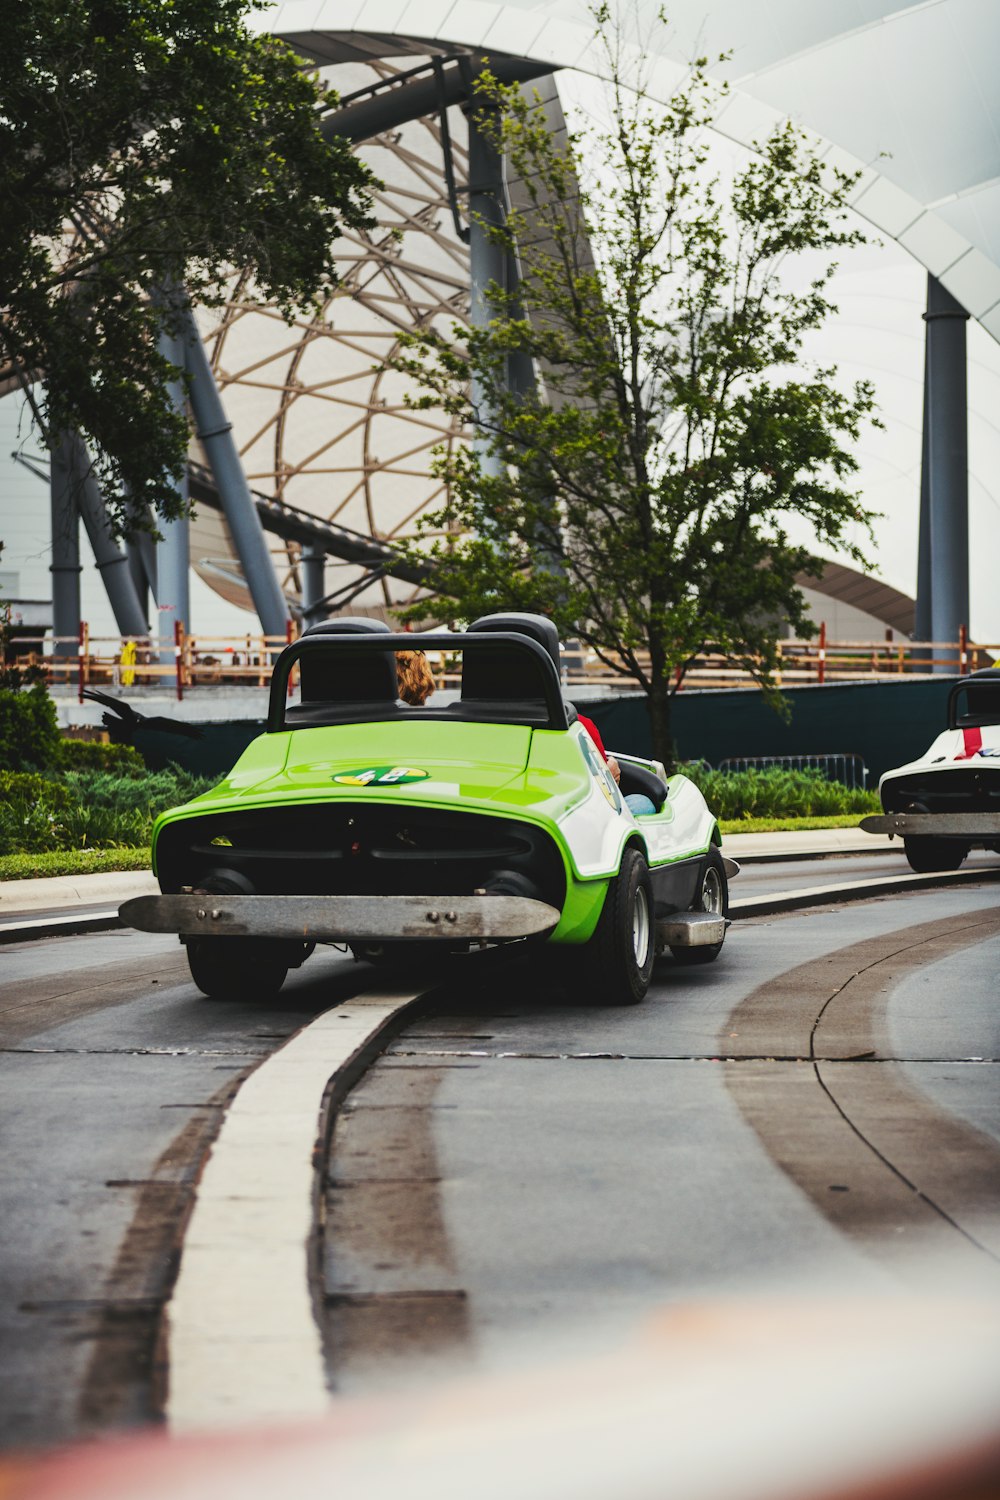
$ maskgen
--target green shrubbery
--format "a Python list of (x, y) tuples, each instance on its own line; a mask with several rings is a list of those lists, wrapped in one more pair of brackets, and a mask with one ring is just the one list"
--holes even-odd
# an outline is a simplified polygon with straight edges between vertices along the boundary
[(0, 686), (0, 767), (12, 771), (40, 770), (59, 764), (62, 743), (58, 727), (55, 706), (43, 684), (35, 684), (25, 688)]
[(781, 767), (731, 772), (715, 771), (704, 762), (690, 762), (677, 768), (698, 785), (712, 811), (723, 821), (754, 817), (787, 818), (863, 814), (881, 810), (877, 792), (850, 788), (836, 781), (829, 781), (817, 770), (791, 770)]
[(155, 773), (146, 773), (138, 756), (138, 770), (128, 761), (117, 771), (83, 769), (46, 774), (0, 771), (0, 855), (77, 849), (132, 848), (149, 845), (154, 818), (165, 809), (184, 803), (208, 789), (214, 782), (175, 768)]
[(132, 745), (106, 743), (63, 738), (60, 743), (57, 765), (64, 770), (101, 770), (142, 777), (146, 774), (145, 764), (139, 752)]

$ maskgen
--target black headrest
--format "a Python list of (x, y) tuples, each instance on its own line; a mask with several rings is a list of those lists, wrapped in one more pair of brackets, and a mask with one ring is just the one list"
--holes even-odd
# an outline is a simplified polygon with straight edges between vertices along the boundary
[(475, 621), (467, 627), (468, 632), (496, 632), (526, 634), (540, 644), (550, 655), (558, 672), (560, 668), (559, 635), (556, 627), (550, 619), (540, 614), (521, 612), (503, 612), (485, 616)]
[[(391, 651), (371, 653), (341, 648), (328, 652), (318, 649), (305, 652), (299, 659), (302, 704), (321, 702), (341, 704), (370, 702), (377, 703), (395, 703), (398, 695), (395, 654)], [(321, 636), (326, 638), (355, 634), (392, 633), (383, 621), (359, 617), (338, 617), (313, 626), (302, 634), (309, 637)]]
[(348, 634), (355, 633), (391, 633), (389, 625), (378, 619), (363, 617), (335, 617), (311, 626), (303, 632), (303, 636)]

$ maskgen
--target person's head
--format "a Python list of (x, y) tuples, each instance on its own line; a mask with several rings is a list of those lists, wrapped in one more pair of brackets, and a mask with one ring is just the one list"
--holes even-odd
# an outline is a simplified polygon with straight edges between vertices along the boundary
[(404, 651), (396, 652), (397, 679), (399, 696), (403, 701), (415, 706), (422, 705), (426, 699), (436, 688), (436, 683), (424, 653), (420, 651)]

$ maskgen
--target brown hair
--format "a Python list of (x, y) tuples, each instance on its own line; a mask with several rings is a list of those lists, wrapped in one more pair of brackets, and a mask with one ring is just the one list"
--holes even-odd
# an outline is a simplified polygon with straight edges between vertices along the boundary
[(398, 692), (401, 699), (414, 706), (422, 705), (426, 699), (436, 689), (436, 683), (425, 655), (420, 651), (398, 651), (396, 655), (396, 661)]

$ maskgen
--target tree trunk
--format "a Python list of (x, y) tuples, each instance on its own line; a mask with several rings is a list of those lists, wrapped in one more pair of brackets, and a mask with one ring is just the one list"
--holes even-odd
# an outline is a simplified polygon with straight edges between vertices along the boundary
[(653, 670), (649, 696), (649, 710), (653, 757), (662, 761), (668, 772), (672, 770), (676, 760), (676, 754), (671, 725), (671, 694), (664, 664), (663, 668)]

